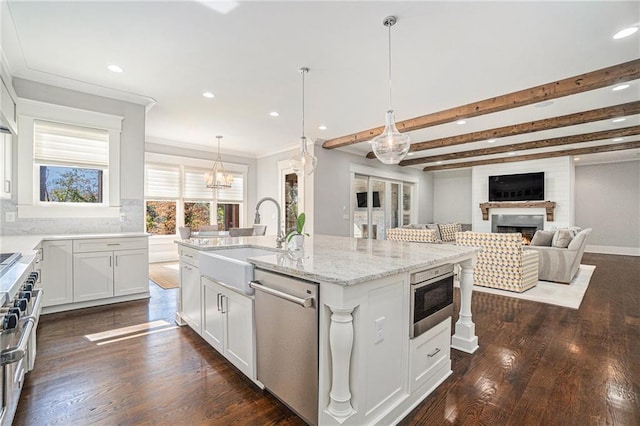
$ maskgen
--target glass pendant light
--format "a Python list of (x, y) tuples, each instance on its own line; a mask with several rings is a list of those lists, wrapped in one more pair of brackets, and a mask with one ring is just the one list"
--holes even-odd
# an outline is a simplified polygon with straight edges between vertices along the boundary
[(231, 187), (234, 179), (233, 175), (225, 172), (223, 164), (221, 159), (220, 152), (220, 141), (222, 138), (222, 136), (216, 136), (217, 140), (217, 157), (211, 170), (211, 171), (205, 174), (205, 181), (207, 188), (218, 189)]
[(389, 30), (388, 42), (389, 46), (388, 58), (389, 86), (389, 109), (386, 113), (386, 125), (382, 133), (374, 138), (371, 142), (373, 151), (377, 158), (384, 164), (397, 164), (405, 157), (409, 150), (411, 142), (408, 134), (403, 134), (397, 131), (391, 99), (391, 28), (398, 20), (393, 16), (389, 16), (384, 19), (383, 23)]
[(294, 172), (299, 176), (306, 175), (310, 175), (314, 172), (317, 162), (317, 158), (308, 152), (307, 147), (307, 140), (305, 136), (304, 113), (305, 100), (304, 91), (304, 80), (305, 74), (309, 72), (309, 68), (305, 67), (298, 69), (302, 76), (302, 131), (300, 152), (289, 159), (290, 165)]

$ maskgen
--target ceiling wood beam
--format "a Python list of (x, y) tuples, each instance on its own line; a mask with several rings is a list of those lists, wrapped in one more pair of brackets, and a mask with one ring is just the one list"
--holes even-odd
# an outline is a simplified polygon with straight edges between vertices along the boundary
[[(415, 143), (411, 145), (409, 152), (414, 152), (431, 149), (446, 147), (492, 139), (517, 135), (587, 123), (618, 117), (637, 114), (640, 113), (640, 100), (628, 103), (607, 107), (556, 117), (506, 126), (498, 128), (485, 130), (428, 141)], [(372, 152), (365, 157), (369, 158), (375, 158), (375, 155), (371, 157)]]
[(609, 152), (634, 149), (640, 149), (640, 141), (632, 141), (624, 143), (604, 145), (593, 147), (548, 152), (509, 157), (454, 163), (425, 167), (422, 171), (432, 171), (456, 169), (483, 165), (507, 163), (565, 156), (583, 155), (597, 153)]
[(607, 139), (619, 137), (632, 136), (640, 134), (640, 126), (632, 126), (632, 127), (581, 134), (514, 144), (445, 154), (405, 160), (400, 162), (399, 166), (407, 166), (442, 161), (457, 160), (467, 158), (497, 154), (515, 151), (519, 151), (581, 143)]
[[(402, 121), (396, 123), (397, 128), (402, 132), (417, 130), (456, 121), (460, 119), (466, 119), (550, 100), (593, 90), (640, 78), (640, 59), (631, 61), (595, 71), (499, 96)], [(382, 126), (325, 141), (322, 146), (326, 149), (333, 149), (367, 141), (382, 133), (384, 126)]]

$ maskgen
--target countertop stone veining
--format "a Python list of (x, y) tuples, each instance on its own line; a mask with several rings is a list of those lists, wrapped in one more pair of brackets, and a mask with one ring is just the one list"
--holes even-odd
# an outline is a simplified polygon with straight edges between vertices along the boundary
[(400, 273), (428, 268), (444, 263), (455, 262), (471, 258), (480, 250), (476, 248), (443, 244), (415, 243), (381, 240), (373, 240), (321, 235), (305, 238), (304, 250), (300, 251), (279, 250), (275, 248), (275, 236), (230, 237), (220, 238), (194, 238), (186, 240), (175, 240), (178, 244), (199, 250), (213, 250), (237, 247), (255, 247), (275, 250), (273, 255), (250, 257), (248, 260), (259, 268), (265, 269), (317, 282), (326, 282), (348, 286)]

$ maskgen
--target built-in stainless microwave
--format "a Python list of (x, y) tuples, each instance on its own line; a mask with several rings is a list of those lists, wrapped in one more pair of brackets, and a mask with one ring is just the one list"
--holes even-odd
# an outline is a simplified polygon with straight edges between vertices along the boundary
[(453, 264), (442, 265), (442, 266), (414, 273), (410, 275), (411, 293), (411, 312), (410, 337), (415, 338), (452, 315), (453, 309)]

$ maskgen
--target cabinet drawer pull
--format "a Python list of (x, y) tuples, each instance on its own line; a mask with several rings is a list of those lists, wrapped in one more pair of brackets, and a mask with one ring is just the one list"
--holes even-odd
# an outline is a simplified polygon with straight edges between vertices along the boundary
[(121, 244), (119, 243), (108, 243), (105, 245), (110, 246), (117, 246)]
[[(224, 300), (228, 298), (226, 296), (221, 294), (221, 304), (222, 310), (221, 308), (221, 313), (227, 313), (227, 311), (225, 311), (225, 304)], [(228, 311), (228, 307), (227, 305), (227, 309)]]
[(433, 353), (426, 355), (430, 358), (433, 357), (438, 354), (441, 350), (440, 348), (436, 348)]
[(221, 311), (220, 300), (221, 293), (217, 293), (217, 309), (219, 313)]

